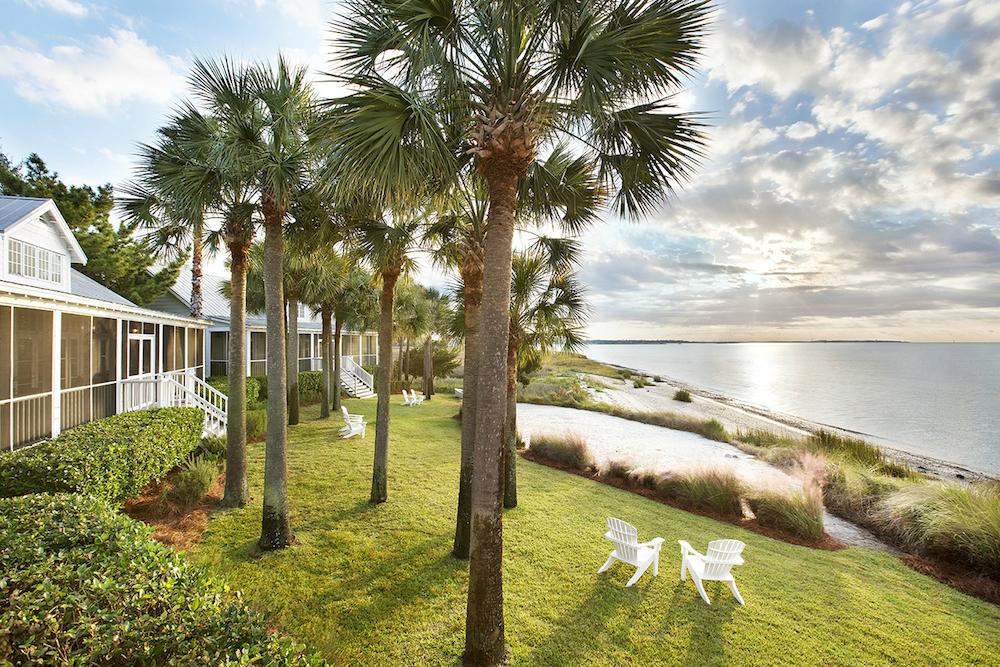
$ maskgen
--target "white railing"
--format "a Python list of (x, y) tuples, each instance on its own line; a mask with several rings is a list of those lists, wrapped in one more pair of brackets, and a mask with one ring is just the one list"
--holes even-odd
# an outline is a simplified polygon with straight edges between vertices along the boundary
[(360, 365), (350, 356), (342, 356), (342, 371), (353, 376), (363, 384), (370, 390), (374, 390), (374, 380), (371, 374)]
[(130, 378), (122, 382), (123, 392), (123, 411), (127, 412), (156, 407), (198, 407), (205, 413), (205, 433), (220, 434), (225, 432), (228, 410), (228, 400), (226, 395), (207, 384), (193, 373), (181, 370), (169, 372), (156, 376)]

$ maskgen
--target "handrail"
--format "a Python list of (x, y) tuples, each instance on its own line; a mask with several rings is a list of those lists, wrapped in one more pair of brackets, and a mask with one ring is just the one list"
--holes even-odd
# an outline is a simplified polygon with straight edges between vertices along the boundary
[(374, 389), (374, 380), (371, 374), (358, 364), (357, 364), (351, 356), (343, 356), (342, 359), (343, 370), (354, 375), (360, 380), (367, 385), (369, 389)]

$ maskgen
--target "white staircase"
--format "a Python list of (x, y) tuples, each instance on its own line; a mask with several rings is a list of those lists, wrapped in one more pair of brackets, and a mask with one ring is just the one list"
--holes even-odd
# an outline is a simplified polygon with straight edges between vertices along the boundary
[(341, 384), (342, 390), (350, 396), (356, 398), (368, 398), (375, 395), (374, 390), (374, 381), (372, 376), (352, 358), (347, 356), (343, 356), (341, 362)]
[(202, 410), (205, 416), (203, 434), (208, 435), (225, 435), (227, 420), (227, 396), (191, 373), (183, 371), (177, 371), (155, 375), (130, 378), (122, 382), (123, 412), (155, 407), (196, 407)]

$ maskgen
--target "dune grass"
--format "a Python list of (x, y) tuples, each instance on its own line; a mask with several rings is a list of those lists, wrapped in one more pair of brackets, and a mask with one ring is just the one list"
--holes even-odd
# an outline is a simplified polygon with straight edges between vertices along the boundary
[[(694, 665), (853, 664), (989, 664), (1000, 652), (1000, 610), (917, 573), (887, 554), (859, 549), (830, 552), (795, 546), (676, 509), (610, 486), (527, 461), (518, 462), (519, 507), (505, 513), (505, 584), (507, 640), (512, 665)], [(451, 557), (459, 458), (458, 401), (439, 395), (417, 409), (392, 405), (388, 504), (368, 506), (374, 428), (365, 439), (338, 440), (336, 420), (317, 421), (317, 408), (304, 409), (302, 423), (289, 429), (289, 496), (297, 546), (259, 557), (253, 546), (260, 528), (263, 445), (250, 447), (250, 485), (255, 499), (246, 508), (216, 514), (191, 556), (220, 574), (286, 630), (340, 665), (455, 665), (463, 648), (467, 564)], [(713, 606), (703, 604), (691, 584), (679, 585), (677, 539), (687, 539), (698, 549), (719, 536), (746, 541), (746, 565), (735, 570), (747, 607), (740, 607), (720, 584), (708, 584)], [(634, 588), (623, 588), (632, 571), (619, 565), (601, 576), (595, 573), (611, 549), (601, 538), (607, 515), (622, 517), (639, 527), (641, 539), (667, 538), (658, 579), (647, 574)], [(351, 412), (374, 418), (375, 401), (346, 401)]]
[(594, 460), (589, 451), (586, 442), (582, 436), (576, 433), (568, 431), (563, 434), (547, 434), (541, 433), (533, 435), (530, 445), (531, 454), (553, 461), (561, 463), (580, 470), (586, 470), (594, 467)]

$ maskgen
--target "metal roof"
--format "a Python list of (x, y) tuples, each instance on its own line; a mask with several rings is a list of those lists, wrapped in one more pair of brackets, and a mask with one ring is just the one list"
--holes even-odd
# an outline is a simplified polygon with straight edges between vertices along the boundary
[(0, 231), (6, 230), (7, 228), (29, 216), (37, 210), (43, 208), (48, 200), (43, 198), (18, 197), (8, 196), (0, 196)]
[(139, 306), (89, 277), (75, 269), (71, 268), (70, 275), (70, 293), (76, 296), (103, 301), (125, 306), (129, 306), (135, 308), (139, 308)]

